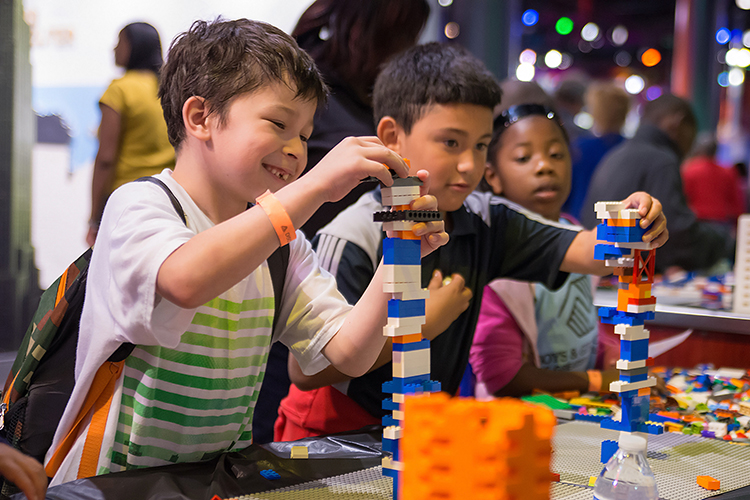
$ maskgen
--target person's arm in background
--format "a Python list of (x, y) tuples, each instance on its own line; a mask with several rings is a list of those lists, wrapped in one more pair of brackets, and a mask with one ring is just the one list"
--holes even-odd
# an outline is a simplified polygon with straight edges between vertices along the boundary
[[(442, 273), (435, 271), (428, 286), (430, 295), (425, 304), (425, 316), (426, 322), (422, 328), (422, 337), (432, 340), (448, 328), (457, 317), (467, 309), (473, 294), (471, 290), (466, 287), (464, 279), (459, 274), (454, 274), (448, 284), (444, 285)], [(290, 354), (288, 364), (289, 375), (291, 380), (300, 390), (307, 391), (351, 380), (351, 378), (337, 370), (332, 365), (314, 375), (308, 376), (303, 374), (296, 359)], [(377, 369), (392, 360), (392, 342), (388, 338), (376, 361), (367, 372)], [(352, 276), (347, 273), (341, 273), (339, 268), (337, 275), (337, 283), (344, 276)], [(342, 290), (349, 301), (348, 294)]]
[(6, 444), (0, 443), (0, 475), (17, 486), (29, 500), (43, 500), (47, 489), (48, 479), (41, 463)]
[(92, 183), (91, 213), (89, 221), (89, 228), (86, 241), (89, 246), (93, 246), (95, 241), (104, 206), (114, 184), (121, 128), (121, 118), (120, 114), (107, 105), (100, 103), (101, 115), (101, 122), (99, 128), (99, 148), (94, 163)]
[[(523, 360), (523, 350), (524, 334), (502, 299), (488, 286), (484, 291), (480, 313), (470, 354), (470, 362), (477, 379), (485, 385), (488, 392), (498, 397), (507, 396), (518, 397), (532, 394), (535, 389), (553, 393), (575, 390), (582, 393), (590, 391), (589, 373), (585, 372), (567, 372), (537, 368), (534, 363)], [(596, 390), (609, 386), (609, 382), (618, 378), (619, 373), (616, 369), (602, 372), (601, 380)]]

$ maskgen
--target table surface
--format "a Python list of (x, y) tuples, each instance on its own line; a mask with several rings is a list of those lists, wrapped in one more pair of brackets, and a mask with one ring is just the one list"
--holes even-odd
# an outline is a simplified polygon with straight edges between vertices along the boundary
[[(750, 317), (746, 314), (735, 313), (730, 311), (714, 310), (693, 306), (683, 305), (664, 299), (660, 300), (659, 296), (655, 294), (657, 298), (655, 319), (648, 323), (679, 328), (690, 328), (709, 331), (750, 335)], [(613, 307), (617, 302), (617, 291), (609, 289), (598, 289), (594, 298), (595, 305)]]

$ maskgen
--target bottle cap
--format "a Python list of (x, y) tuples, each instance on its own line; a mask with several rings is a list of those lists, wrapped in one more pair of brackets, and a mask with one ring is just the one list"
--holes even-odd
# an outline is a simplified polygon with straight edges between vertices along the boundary
[(647, 448), (647, 441), (644, 437), (634, 434), (626, 432), (620, 432), (618, 443), (620, 448), (626, 451), (633, 452), (645, 452)]

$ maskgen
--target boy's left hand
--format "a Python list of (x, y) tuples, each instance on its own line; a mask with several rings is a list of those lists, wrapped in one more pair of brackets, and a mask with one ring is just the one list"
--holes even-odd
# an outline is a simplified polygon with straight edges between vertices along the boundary
[[(413, 226), (412, 231), (416, 236), (421, 236), (421, 257), (424, 257), (436, 249), (448, 242), (449, 238), (448, 234), (444, 231), (444, 220), (439, 221), (419, 222)], [(420, 197), (411, 202), (411, 209), (416, 210), (438, 210), (437, 200), (434, 196), (427, 194), (429, 189), (429, 173), (425, 170), (421, 170), (417, 172), (417, 177), (424, 183), (420, 188)]]
[(643, 242), (650, 242), (653, 249), (660, 247), (668, 240), (669, 235), (667, 227), (666, 218), (662, 211), (662, 205), (659, 200), (644, 192), (635, 192), (623, 201), (629, 208), (636, 208), (641, 216), (640, 227), (643, 228), (651, 227), (643, 237)]

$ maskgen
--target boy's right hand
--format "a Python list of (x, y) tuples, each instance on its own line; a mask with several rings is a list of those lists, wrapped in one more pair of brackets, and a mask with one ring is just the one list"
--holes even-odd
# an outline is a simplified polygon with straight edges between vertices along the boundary
[(453, 274), (450, 278), (445, 280), (441, 271), (436, 269), (427, 288), (431, 293), (425, 304), (427, 323), (423, 326), (422, 333), (425, 338), (432, 340), (448, 328), (468, 307), (474, 293), (465, 285), (465, 279), (460, 274)]
[(396, 172), (400, 177), (407, 177), (409, 173), (409, 168), (400, 156), (388, 148), (376, 137), (347, 137), (336, 146), (313, 168), (307, 173), (303, 179), (314, 182), (323, 193), (324, 201), (333, 202), (340, 200), (360, 183), (362, 179), (372, 176), (377, 178), (386, 186), (391, 186), (393, 182), (392, 175), (389, 168)]

